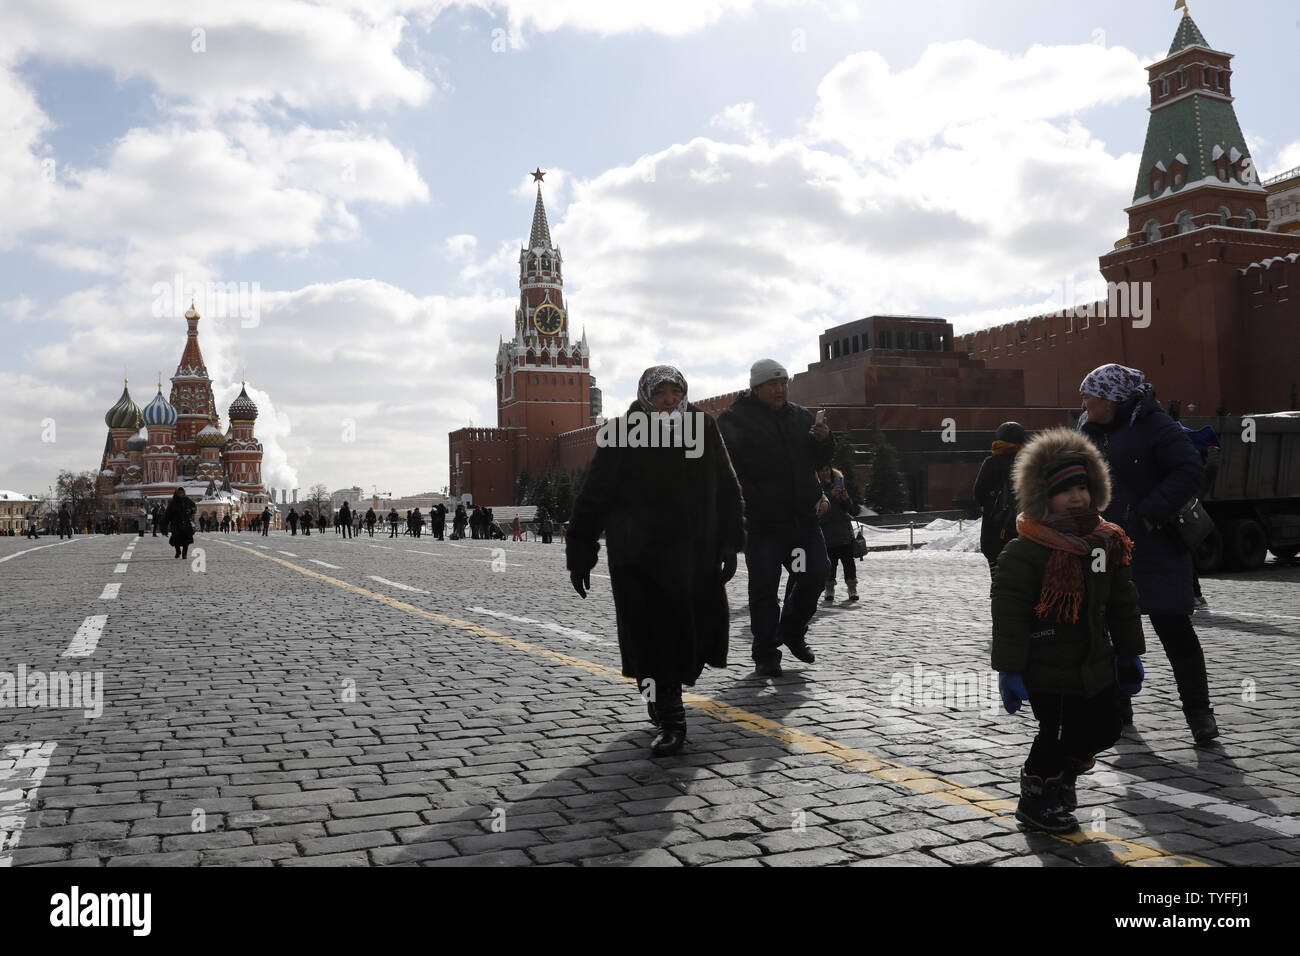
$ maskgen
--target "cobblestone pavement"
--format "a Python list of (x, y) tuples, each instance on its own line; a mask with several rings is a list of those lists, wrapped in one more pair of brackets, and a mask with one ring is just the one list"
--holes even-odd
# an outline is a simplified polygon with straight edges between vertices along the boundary
[(744, 567), (732, 583), (732, 667), (706, 673), (689, 699), (690, 744), (677, 758), (649, 758), (650, 729), (635, 689), (619, 678), (612, 603), (602, 563), (586, 602), (570, 591), (560, 545), (376, 537), (201, 535), (188, 561), (176, 560), (162, 538), (80, 537), (69, 543), (0, 539), (0, 673), (101, 675), (102, 714), (89, 699), (0, 710), (0, 863), (29, 866), (233, 865), (1006, 865), (1010, 866), (1300, 864), (1300, 566), (1205, 580), (1213, 613), (1193, 618), (1207, 653), (1222, 746), (1194, 749), (1176, 705), (1169, 666), (1148, 627), (1147, 686), (1136, 701), (1137, 725), (1080, 785), (1081, 834), (1064, 838), (1022, 833), (1012, 820), (1014, 781), (1032, 736), (1033, 718), (995, 710), (996, 681), (988, 677), (988, 572), (980, 555), (885, 551), (858, 564), (863, 601), (822, 606), (810, 635), (818, 663), (788, 662), (784, 678), (759, 679), (749, 666)]

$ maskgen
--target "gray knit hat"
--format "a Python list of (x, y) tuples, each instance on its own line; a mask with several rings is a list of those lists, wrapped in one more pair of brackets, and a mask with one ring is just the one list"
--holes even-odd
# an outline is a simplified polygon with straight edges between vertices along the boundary
[(754, 363), (751, 368), (750, 387), (756, 387), (778, 378), (790, 379), (786, 369), (779, 363), (772, 359), (763, 359)]

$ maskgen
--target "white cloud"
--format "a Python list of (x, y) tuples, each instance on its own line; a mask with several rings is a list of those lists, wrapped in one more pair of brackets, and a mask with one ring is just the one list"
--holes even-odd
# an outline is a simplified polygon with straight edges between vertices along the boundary
[(710, 126), (726, 130), (733, 130), (742, 134), (748, 142), (766, 146), (769, 131), (765, 125), (756, 119), (756, 105), (750, 102), (731, 105), (710, 119)]

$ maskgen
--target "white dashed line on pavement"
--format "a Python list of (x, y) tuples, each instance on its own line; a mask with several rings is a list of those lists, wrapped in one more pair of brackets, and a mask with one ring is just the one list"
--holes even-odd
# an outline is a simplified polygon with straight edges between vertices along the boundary
[(605, 646), (616, 646), (616, 643), (580, 630), (569, 628), (550, 622), (519, 616), (475, 606), (466, 607), (467, 611), (507, 620), (518, 623), (535, 625), (558, 634), (569, 637), (580, 642)]
[(66, 544), (74, 543), (77, 539), (73, 538), (68, 540), (31, 548), (0, 558), (0, 563), (6, 562), (14, 558), (37, 551)]
[(11, 853), (19, 842), (26, 819), (56, 747), (56, 742), (6, 744), (0, 759), (0, 867), (12, 866)]
[(103, 591), (100, 596), (100, 600), (111, 600), (117, 598), (121, 587), (121, 583), (110, 583), (105, 585)]
[(368, 547), (379, 549), (388, 550), (395, 550), (391, 547), (374, 545), (372, 544), (367, 544)]
[(389, 580), (375, 575), (369, 575), (370, 579), (402, 590), (426, 594), (431, 593), (425, 590)]
[(264, 550), (271, 550), (268, 546), (259, 544), (258, 543), (257, 547)]
[(340, 566), (335, 565), (315, 559), (308, 559), (310, 563), (315, 563), (322, 566), (333, 569), (341, 569)]
[(278, 553), (289, 556), (293, 557), (297, 557), (297, 554), (290, 552), (282, 550), (278, 550)]
[(118, 563), (114, 569), (114, 573), (125, 573), (128, 569), (128, 565), (124, 563)]
[(107, 615), (95, 615), (86, 617), (67, 650), (63, 652), (62, 657), (86, 657), (91, 655), (95, 650), (107, 620)]
[(128, 550), (124, 552), (120, 559), (122, 561), (129, 561), (132, 556), (132, 551)]

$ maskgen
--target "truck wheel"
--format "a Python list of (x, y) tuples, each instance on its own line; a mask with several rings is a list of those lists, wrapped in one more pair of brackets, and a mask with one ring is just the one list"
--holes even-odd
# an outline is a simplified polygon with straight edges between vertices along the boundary
[(1228, 559), (1232, 565), (1240, 569), (1249, 571), (1258, 570), (1265, 562), (1267, 551), (1267, 539), (1263, 529), (1257, 521), (1247, 518), (1235, 520), (1229, 527), (1225, 548)]
[(1197, 573), (1202, 574), (1209, 574), (1219, 571), (1223, 565), (1224, 555), (1224, 547), (1222, 535), (1216, 529), (1200, 545), (1193, 555), (1194, 563)]

